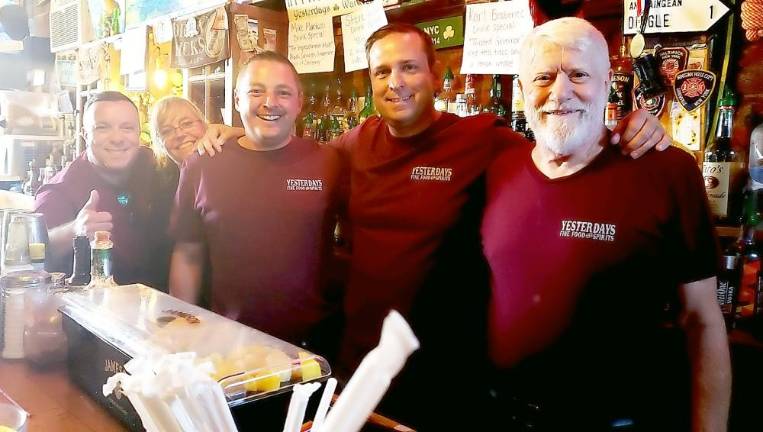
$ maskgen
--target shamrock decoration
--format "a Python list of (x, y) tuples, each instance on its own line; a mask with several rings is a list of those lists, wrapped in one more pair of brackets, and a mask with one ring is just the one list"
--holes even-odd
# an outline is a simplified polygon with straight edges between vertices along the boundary
[(449, 39), (455, 36), (455, 32), (452, 26), (450, 25), (448, 25), (445, 29), (444, 33), (443, 34), (444, 39)]

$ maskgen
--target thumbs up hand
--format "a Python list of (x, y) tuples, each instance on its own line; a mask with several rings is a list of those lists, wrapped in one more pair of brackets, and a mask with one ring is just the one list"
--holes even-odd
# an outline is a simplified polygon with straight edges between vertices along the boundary
[(89, 198), (77, 215), (74, 222), (74, 229), (75, 235), (86, 235), (92, 239), (96, 231), (111, 231), (113, 228), (111, 212), (98, 212), (99, 193), (95, 190), (91, 190)]

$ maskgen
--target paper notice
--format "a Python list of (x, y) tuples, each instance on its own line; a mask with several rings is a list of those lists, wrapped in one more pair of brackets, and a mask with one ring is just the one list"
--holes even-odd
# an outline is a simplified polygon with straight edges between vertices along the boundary
[(248, 23), (249, 17), (246, 15), (240, 14), (236, 14), (233, 18), (237, 41), (242, 52), (243, 51), (254, 51), (256, 41), (252, 40)]
[(123, 34), (122, 45), (120, 60), (120, 75), (126, 75), (145, 70), (146, 60), (147, 30), (147, 26), (142, 26), (128, 31)]
[(323, 16), (316, 18), (289, 22), (288, 45), (288, 57), (299, 73), (309, 73), (333, 71), (335, 50), (332, 21), (331, 16)]
[(368, 38), (374, 31), (387, 24), (387, 20), (381, 0), (375, 0), (372, 2), (364, 5), (357, 11), (341, 16), (345, 70), (347, 72), (367, 68), (368, 66), (365, 50), (365, 43)]
[(288, 11), (288, 16), (290, 21), (295, 21), (320, 17), (331, 17), (339, 15), (343, 15), (357, 10), (361, 5), (360, 1), (356, 0), (285, 0), (285, 4)]
[(519, 47), (522, 40), (533, 28), (533, 21), (530, 14), (528, 0), (514, 0), (504, 2), (467, 5), (462, 67), (461, 65), (460, 74), (517, 74), (519, 62)]

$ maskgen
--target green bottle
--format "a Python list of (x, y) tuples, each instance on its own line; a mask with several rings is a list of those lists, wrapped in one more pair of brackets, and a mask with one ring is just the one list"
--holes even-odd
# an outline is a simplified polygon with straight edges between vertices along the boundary
[(376, 111), (373, 102), (372, 94), (372, 90), (370, 84), (366, 88), (366, 93), (364, 102), (364, 106), (359, 115), (358, 121), (361, 125), (367, 118), (376, 114)]

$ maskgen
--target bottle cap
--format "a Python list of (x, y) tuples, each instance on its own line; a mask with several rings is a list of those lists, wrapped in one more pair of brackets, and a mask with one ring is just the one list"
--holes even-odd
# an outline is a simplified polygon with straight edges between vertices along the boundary
[(96, 231), (95, 234), (94, 241), (96, 242), (109, 241), (110, 239), (110, 232), (108, 231)]

